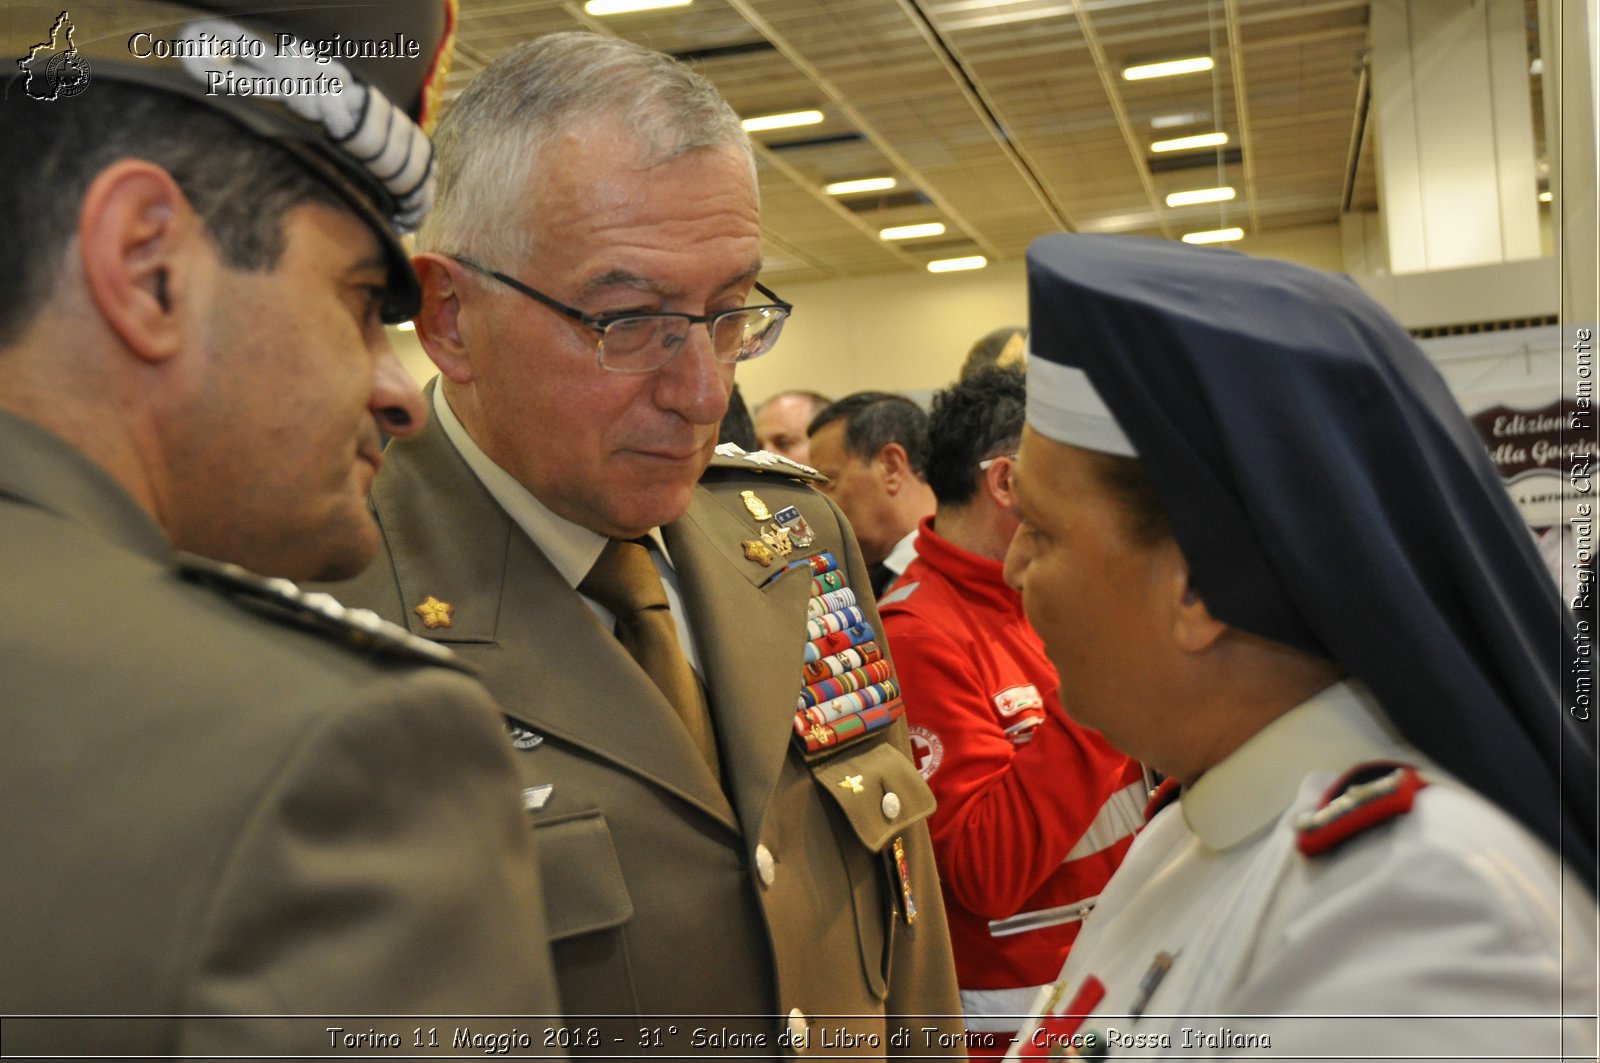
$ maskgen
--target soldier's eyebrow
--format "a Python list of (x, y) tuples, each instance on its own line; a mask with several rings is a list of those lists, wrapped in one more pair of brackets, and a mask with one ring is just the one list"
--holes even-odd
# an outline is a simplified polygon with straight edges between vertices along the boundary
[(358, 260), (347, 267), (345, 272), (347, 277), (357, 274), (379, 270), (387, 272), (389, 263), (383, 253), (379, 251)]

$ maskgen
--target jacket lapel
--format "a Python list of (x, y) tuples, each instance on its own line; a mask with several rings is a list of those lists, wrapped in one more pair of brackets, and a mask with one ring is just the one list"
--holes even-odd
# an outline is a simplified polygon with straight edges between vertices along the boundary
[[(526, 535), (488, 493), (435, 423), (399, 444), (372, 500), (396, 561), (395, 573), (412, 632), (448, 644), (474, 665), (507, 714), (531, 728), (588, 751), (679, 795), (732, 829), (738, 829), (733, 809), (663, 695)], [(412, 607), (431, 596), (453, 605), (451, 626), (428, 629)]]
[(808, 570), (783, 573), (780, 560), (767, 569), (744, 557), (740, 542), (755, 537), (749, 522), (729, 512), (708, 490), (697, 490), (687, 515), (663, 531), (679, 580), (680, 592), (696, 637), (730, 794), (749, 835), (757, 833), (790, 745), (806, 641), (805, 620), (810, 583)]

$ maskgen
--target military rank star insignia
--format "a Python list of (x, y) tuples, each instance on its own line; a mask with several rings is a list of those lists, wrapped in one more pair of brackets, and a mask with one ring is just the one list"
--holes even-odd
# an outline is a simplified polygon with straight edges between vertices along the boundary
[(864, 789), (862, 782), (862, 775), (848, 775), (838, 783), (839, 787), (850, 790), (853, 793), (862, 793)]
[(432, 629), (453, 626), (452, 614), (455, 606), (429, 595), (412, 610), (421, 618), (425, 628)]

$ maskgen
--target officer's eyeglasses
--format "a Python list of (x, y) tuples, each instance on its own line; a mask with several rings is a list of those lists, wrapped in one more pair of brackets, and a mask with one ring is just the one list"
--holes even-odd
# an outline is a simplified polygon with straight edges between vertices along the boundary
[(597, 357), (600, 367), (622, 373), (646, 373), (664, 367), (679, 353), (693, 324), (707, 325), (713, 356), (723, 364), (734, 364), (758, 358), (773, 347), (793, 307), (758, 282), (754, 288), (773, 302), (769, 305), (757, 305), (702, 315), (668, 312), (592, 315), (563, 303), (511, 277), (464, 256), (450, 255), (457, 263), (492, 278), (598, 333)]

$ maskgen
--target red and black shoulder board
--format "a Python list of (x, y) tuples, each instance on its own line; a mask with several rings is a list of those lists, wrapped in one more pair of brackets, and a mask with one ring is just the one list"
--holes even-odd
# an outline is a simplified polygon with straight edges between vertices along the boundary
[(1353, 837), (1410, 811), (1417, 791), (1429, 785), (1411, 765), (1394, 761), (1375, 761), (1359, 765), (1346, 772), (1325, 792), (1317, 809), (1303, 814), (1296, 820), (1297, 846), (1302, 855), (1314, 857), (1327, 853)]

